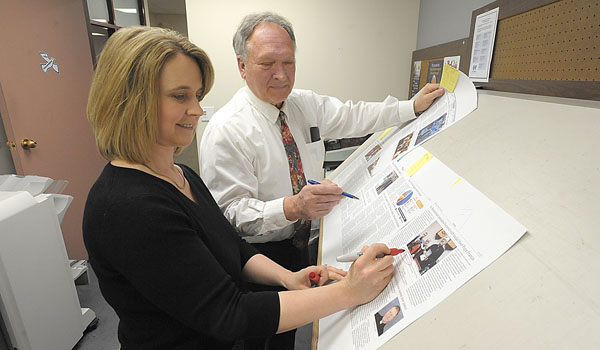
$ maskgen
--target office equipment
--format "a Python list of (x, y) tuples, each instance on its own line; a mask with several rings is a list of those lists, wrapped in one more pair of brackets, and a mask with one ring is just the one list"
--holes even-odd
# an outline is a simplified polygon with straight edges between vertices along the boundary
[(71, 200), (70, 196), (42, 194), (35, 196), (26, 191), (0, 192), (0, 310), (9, 340), (14, 348), (26, 350), (60, 350), (71, 349), (81, 337), (84, 331), (96, 318), (92, 310), (80, 307), (59, 223)]
[(335, 139), (325, 139), (324, 142), (326, 152), (325, 154), (324, 167), (326, 171), (330, 171), (336, 168), (340, 164), (366, 140), (371, 136), (370, 134), (362, 137)]
[(23, 176), (12, 174), (8, 174), (6, 175), (0, 175), (0, 191), (25, 191), (29, 192), (32, 196), (36, 196), (42, 193), (51, 186), (54, 181), (48, 177), (34, 176), (33, 175)]

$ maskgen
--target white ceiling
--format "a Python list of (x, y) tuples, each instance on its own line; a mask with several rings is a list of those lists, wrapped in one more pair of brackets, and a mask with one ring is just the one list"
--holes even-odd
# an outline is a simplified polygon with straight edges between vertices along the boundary
[(185, 0), (147, 0), (148, 4), (148, 9), (149, 13), (166, 14), (173, 14), (186, 15)]

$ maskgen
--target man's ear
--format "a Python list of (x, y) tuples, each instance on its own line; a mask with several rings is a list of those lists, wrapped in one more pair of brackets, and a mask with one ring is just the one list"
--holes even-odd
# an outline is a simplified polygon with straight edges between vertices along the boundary
[(239, 71), (242, 78), (243, 79), (245, 80), (246, 78), (246, 64), (241, 56), (237, 56), (237, 62)]

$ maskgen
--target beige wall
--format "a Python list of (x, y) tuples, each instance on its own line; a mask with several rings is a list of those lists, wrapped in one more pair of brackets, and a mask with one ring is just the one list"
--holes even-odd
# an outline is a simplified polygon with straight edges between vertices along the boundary
[[(318, 93), (335, 96), (343, 100), (381, 100), (390, 94), (402, 99), (407, 97), (412, 52), (416, 47), (419, 7), (419, 0), (374, 0), (370, 1), (320, 0), (289, 1), (257, 0), (253, 1), (227, 0), (205, 2), (187, 0), (186, 7), (189, 39), (208, 52), (215, 67), (216, 79), (214, 88), (204, 100), (203, 105), (218, 108), (225, 104), (244, 83), (239, 75), (232, 46), (232, 37), (240, 21), (246, 14), (268, 10), (276, 12), (289, 19), (293, 23), (297, 44), (297, 67), (295, 88), (311, 89)], [(200, 125), (198, 131), (200, 136), (204, 125)]]

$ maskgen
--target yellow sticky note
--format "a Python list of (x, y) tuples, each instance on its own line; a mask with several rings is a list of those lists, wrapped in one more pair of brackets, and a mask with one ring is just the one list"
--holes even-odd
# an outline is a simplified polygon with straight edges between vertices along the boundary
[(415, 173), (417, 173), (427, 162), (433, 158), (433, 156), (430, 152), (426, 152), (423, 156), (407, 169), (407, 174), (412, 177)]
[(459, 70), (447, 64), (444, 64), (443, 72), (440, 83), (441, 87), (445, 88), (449, 92), (453, 92), (456, 87), (459, 77)]

